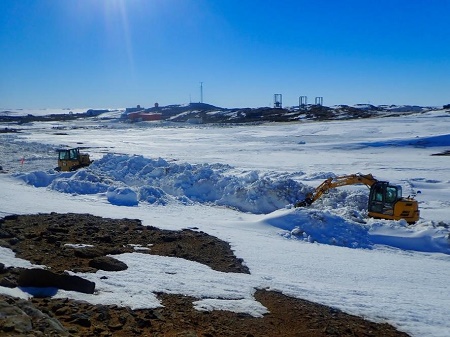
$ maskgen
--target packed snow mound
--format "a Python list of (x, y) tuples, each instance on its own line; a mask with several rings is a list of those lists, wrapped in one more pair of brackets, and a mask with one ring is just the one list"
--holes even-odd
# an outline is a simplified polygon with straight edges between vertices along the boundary
[(39, 171), (19, 174), (15, 176), (36, 187), (48, 187), (56, 191), (73, 194), (104, 194), (111, 204), (122, 206), (136, 206), (140, 202), (146, 202), (152, 204), (165, 205), (172, 201), (177, 201), (184, 204), (199, 203), (206, 203), (234, 208), (244, 212), (259, 214), (269, 213), (304, 198), (309, 187), (290, 179), (271, 177), (267, 174), (263, 175), (256, 171), (244, 172), (237, 174), (231, 166), (220, 164), (195, 164), (170, 162), (161, 158), (153, 159), (137, 156), (108, 154), (94, 162), (90, 167), (73, 172), (47, 172)]
[(372, 245), (367, 235), (368, 229), (365, 225), (344, 218), (328, 211), (324, 211), (313, 209), (296, 209), (295, 211), (286, 213), (282, 211), (273, 213), (273, 216), (266, 221), (273, 226), (285, 230), (279, 234), (288, 238), (320, 243), (347, 247), (352, 248), (370, 248)]
[(432, 222), (423, 222), (416, 225), (408, 225), (405, 220), (395, 221), (368, 219), (363, 222), (358, 221), (358, 217), (354, 219), (342, 216), (330, 210), (321, 210), (308, 208), (291, 210), (284, 209), (276, 211), (267, 216), (264, 222), (281, 230), (279, 234), (288, 239), (298, 240), (313, 243), (325, 244), (351, 248), (358, 248), (371, 249), (382, 246), (413, 251), (450, 254), (450, 247), (449, 230), (447, 224), (436, 224)]
[(114, 205), (123, 206), (137, 206), (138, 204), (137, 193), (130, 188), (124, 187), (126, 188), (111, 188), (107, 193), (107, 198), (110, 203)]

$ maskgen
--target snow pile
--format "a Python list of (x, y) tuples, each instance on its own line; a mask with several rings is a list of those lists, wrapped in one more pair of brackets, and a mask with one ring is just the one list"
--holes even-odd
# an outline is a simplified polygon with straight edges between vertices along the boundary
[(88, 168), (73, 172), (48, 172), (38, 171), (18, 174), (15, 176), (36, 187), (49, 187), (54, 190), (72, 194), (106, 194), (107, 200), (112, 204), (122, 206), (136, 206), (140, 202), (164, 205), (175, 200), (184, 204), (201, 203), (207, 203), (234, 208), (244, 212), (263, 214), (282, 208), (303, 198), (309, 188), (291, 179), (274, 179), (266, 175), (261, 175), (256, 171), (244, 172), (238, 175), (233, 174), (231, 166), (219, 164), (196, 164), (169, 162), (161, 158), (151, 159), (140, 156), (119, 155), (109, 154), (96, 161)]
[(371, 248), (373, 245), (369, 238), (368, 232), (369, 227), (363, 224), (354, 222), (327, 211), (322, 211), (314, 209), (301, 209), (293, 213), (280, 215), (273, 213), (273, 217), (266, 220), (271, 225), (286, 230), (279, 234), (287, 238), (303, 240), (309, 242), (315, 242), (352, 248)]
[(110, 203), (115, 205), (122, 206), (136, 206), (138, 205), (137, 194), (132, 189), (128, 188), (111, 188), (107, 193), (107, 198)]
[[(450, 254), (449, 230), (448, 226), (437, 226), (431, 222), (410, 226), (404, 221), (367, 220), (368, 193), (365, 186), (349, 190), (333, 190), (308, 208), (290, 209), (286, 207), (304, 198), (310, 188), (303, 184), (290, 179), (283, 178), (282, 174), (267, 173), (262, 175), (256, 171), (246, 171), (240, 172), (228, 165), (218, 164), (195, 164), (170, 162), (161, 158), (153, 159), (137, 156), (108, 154), (87, 168), (72, 172), (37, 171), (15, 175), (35, 187), (48, 187), (53, 190), (74, 195), (97, 195), (107, 200), (111, 205), (132, 207), (144, 203), (164, 206), (173, 203), (184, 205), (203, 204), (229, 207), (244, 212), (256, 214), (268, 214), (265, 223), (282, 230), (280, 234), (286, 238), (337, 246), (371, 249), (378, 245), (384, 245), (409, 250)], [(304, 180), (320, 180), (335, 175), (331, 172), (318, 172), (304, 175)]]
[(267, 216), (266, 223), (282, 230), (279, 234), (288, 239), (299, 240), (312, 243), (318, 243), (353, 248), (373, 249), (379, 246), (386, 246), (404, 250), (450, 254), (450, 245), (449, 226), (443, 223), (437, 224), (430, 222), (421, 222), (415, 225), (408, 225), (405, 220), (394, 221), (367, 219), (363, 222), (349, 217), (344, 217), (331, 210), (315, 209), (297, 209), (293, 211), (280, 210)]
[(450, 240), (449, 227), (446, 223), (423, 222), (413, 226), (408, 226), (404, 221), (381, 223), (380, 221), (370, 220), (371, 227), (369, 232), (371, 240), (374, 244), (396, 247), (403, 250), (427, 252), (438, 252), (446, 254), (450, 254)]

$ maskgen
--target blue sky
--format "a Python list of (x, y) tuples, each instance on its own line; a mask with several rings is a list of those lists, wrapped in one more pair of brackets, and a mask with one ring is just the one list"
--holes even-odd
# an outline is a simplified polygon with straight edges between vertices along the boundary
[(282, 93), (284, 105), (297, 105), (299, 96), (305, 95), (311, 103), (316, 96), (322, 96), (325, 105), (357, 103), (439, 105), (450, 103), (450, 26), (448, 22), (450, 0), (299, 0), (293, 1), (238, 0), (0, 0), (0, 108), (87, 108), (145, 106), (189, 103), (200, 101), (200, 82), (203, 82), (204, 102), (224, 107), (255, 107), (272, 105), (274, 93)]

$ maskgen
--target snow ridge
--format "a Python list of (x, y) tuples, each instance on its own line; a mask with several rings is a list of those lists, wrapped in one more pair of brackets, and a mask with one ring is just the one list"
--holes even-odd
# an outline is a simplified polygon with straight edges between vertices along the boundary
[(72, 172), (37, 171), (17, 174), (17, 177), (36, 187), (47, 187), (60, 192), (74, 194), (105, 194), (109, 203), (120, 206), (135, 206), (142, 202), (153, 204), (165, 205), (172, 201), (177, 201), (184, 204), (201, 203), (206, 203), (234, 208), (241, 211), (257, 214), (266, 214), (302, 199), (310, 188), (289, 178), (274, 179), (266, 175), (262, 175), (256, 171), (245, 172), (240, 175), (231, 174), (232, 167), (221, 164), (196, 164), (169, 162), (161, 158), (151, 159), (138, 156), (108, 154), (87, 168)]

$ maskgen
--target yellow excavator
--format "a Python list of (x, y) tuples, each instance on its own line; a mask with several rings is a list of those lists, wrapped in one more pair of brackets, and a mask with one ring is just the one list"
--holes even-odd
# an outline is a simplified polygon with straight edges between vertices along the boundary
[(347, 185), (364, 184), (370, 188), (368, 207), (368, 216), (379, 219), (396, 220), (404, 219), (411, 224), (419, 220), (420, 212), (418, 208), (418, 202), (410, 196), (403, 198), (401, 186), (393, 185), (386, 181), (379, 181), (370, 174), (365, 175), (361, 174), (351, 174), (327, 179), (315, 189), (313, 193), (308, 194), (305, 199), (296, 203), (294, 207), (305, 207), (310, 205), (324, 194), (333, 188)]
[(79, 148), (74, 148), (70, 149), (57, 149), (58, 155), (58, 167), (55, 168), (55, 170), (60, 171), (74, 171), (80, 168), (88, 166), (93, 162), (90, 159), (89, 154), (81, 153)]

